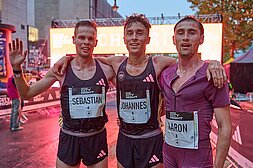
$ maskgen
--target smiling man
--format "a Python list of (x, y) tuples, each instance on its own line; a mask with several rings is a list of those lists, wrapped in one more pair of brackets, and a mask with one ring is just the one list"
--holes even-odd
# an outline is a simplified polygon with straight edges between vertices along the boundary
[(10, 50), (10, 60), (13, 70), (15, 79), (21, 98), (28, 99), (41, 93), (50, 87), (55, 81), (59, 81), (61, 85), (61, 95), (60, 99), (63, 124), (60, 131), (56, 167), (59, 168), (78, 168), (81, 162), (82, 161), (87, 167), (98, 168), (108, 168), (108, 151), (105, 125), (108, 120), (105, 110), (106, 93), (109, 87), (108, 80), (113, 81), (115, 74), (111, 66), (106, 65), (97, 60), (93, 59), (93, 51), (97, 44), (97, 28), (95, 22), (91, 21), (81, 21), (76, 24), (74, 32), (73, 40), (76, 50), (76, 56), (67, 67), (66, 71), (62, 76), (58, 76), (50, 69), (42, 79), (30, 86), (25, 81), (21, 68), (21, 64), (24, 62), (27, 52), (23, 53), (23, 48), (22, 41), (17, 40), (9, 44)]

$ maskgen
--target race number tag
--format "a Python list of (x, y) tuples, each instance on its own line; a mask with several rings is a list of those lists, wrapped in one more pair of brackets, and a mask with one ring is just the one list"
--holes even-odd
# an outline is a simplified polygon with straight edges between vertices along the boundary
[(147, 123), (151, 115), (150, 102), (150, 97), (149, 90), (146, 90), (146, 93), (145, 91), (133, 92), (135, 93), (129, 92), (120, 92), (120, 104), (119, 113), (124, 122), (129, 123), (136, 124), (140, 124)]
[(170, 145), (175, 147), (182, 148), (194, 149), (198, 149), (198, 113), (197, 111), (191, 112), (170, 112), (166, 111), (166, 124), (165, 142)]
[(70, 115), (72, 119), (87, 118), (93, 118), (103, 116), (103, 108), (105, 104), (105, 87), (97, 86), (92, 86), (94, 87), (76, 88), (70, 88), (68, 89), (69, 97), (69, 107)]

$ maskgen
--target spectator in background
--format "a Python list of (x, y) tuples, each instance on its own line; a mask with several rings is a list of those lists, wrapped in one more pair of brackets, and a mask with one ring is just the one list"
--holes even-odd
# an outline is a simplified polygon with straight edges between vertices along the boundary
[(19, 94), (17, 90), (13, 76), (11, 76), (8, 78), (7, 87), (8, 95), (11, 100), (12, 100), (11, 111), (10, 128), (11, 131), (18, 131), (23, 129), (24, 128), (20, 126), (19, 121), (20, 115), (22, 110), (21, 109), (21, 100)]

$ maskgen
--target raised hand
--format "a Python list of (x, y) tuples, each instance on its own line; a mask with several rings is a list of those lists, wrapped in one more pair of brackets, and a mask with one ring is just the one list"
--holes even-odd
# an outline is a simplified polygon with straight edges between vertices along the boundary
[(21, 65), (24, 61), (27, 55), (27, 51), (23, 52), (23, 42), (17, 38), (17, 39), (12, 41), (12, 43), (9, 43), (9, 59), (12, 66), (14, 70), (19, 70), (21, 69)]

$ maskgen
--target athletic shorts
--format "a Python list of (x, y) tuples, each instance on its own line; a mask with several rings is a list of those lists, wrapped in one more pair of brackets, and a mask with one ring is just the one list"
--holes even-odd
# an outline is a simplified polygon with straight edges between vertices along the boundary
[(60, 132), (59, 138), (58, 153), (57, 155), (60, 160), (66, 164), (70, 166), (76, 166), (80, 164), (80, 163), (82, 159), (83, 164), (87, 166), (89, 166), (98, 163), (108, 156), (108, 150), (106, 134), (106, 129), (103, 130), (103, 131), (97, 134), (91, 136), (85, 137), (80, 137), (69, 135), (61, 131)]
[(213, 166), (212, 150), (211, 148), (191, 149), (187, 149), (177, 148), (164, 143), (163, 148), (163, 153), (164, 167), (175, 168), (179, 168), (177, 167), (184, 168), (212, 168)]
[(120, 132), (119, 131), (118, 138), (116, 149), (116, 154), (118, 162), (125, 168), (131, 168), (135, 167), (142, 168), (148, 168), (156, 165), (163, 162), (162, 152), (163, 140), (163, 134), (161, 133), (155, 136), (147, 138), (132, 138), (128, 137)]

